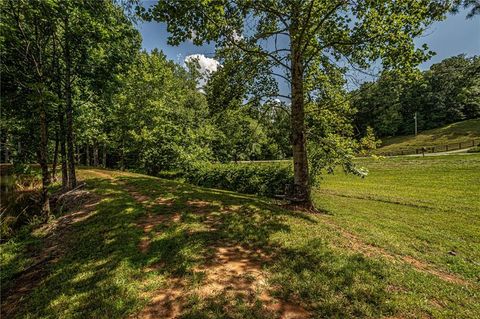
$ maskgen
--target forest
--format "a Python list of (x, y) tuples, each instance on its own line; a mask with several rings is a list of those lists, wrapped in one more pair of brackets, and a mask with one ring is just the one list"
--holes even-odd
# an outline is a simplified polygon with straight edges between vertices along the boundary
[(460, 55), (448, 58), (439, 63), (435, 64), (428, 70), (422, 72), (418, 71), (414, 75), (404, 76), (398, 73), (384, 72), (377, 81), (363, 84), (352, 93), (352, 105), (357, 110), (354, 121), (355, 125), (361, 132), (365, 132), (368, 127), (372, 127), (377, 137), (384, 137), (414, 134), (414, 117), (417, 112), (418, 129), (421, 131), (439, 127), (456, 122), (480, 117), (480, 56), (468, 57)]

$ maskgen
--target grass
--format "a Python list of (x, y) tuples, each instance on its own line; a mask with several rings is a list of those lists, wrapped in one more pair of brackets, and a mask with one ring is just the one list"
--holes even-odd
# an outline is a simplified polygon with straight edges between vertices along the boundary
[(471, 143), (472, 140), (480, 139), (480, 119), (473, 119), (455, 123), (439, 128), (428, 130), (421, 132), (416, 136), (415, 135), (401, 136), (382, 139), (382, 146), (376, 151), (380, 154), (392, 152), (398, 152), (402, 150), (412, 150), (419, 149), (423, 147), (438, 147), (443, 150), (445, 150), (445, 145), (451, 145), (457, 148), (459, 143)]
[[(476, 318), (480, 312), (478, 300), (480, 292), (480, 245), (479, 240), (480, 216), (480, 155), (456, 155), (426, 158), (391, 158), (379, 161), (364, 159), (360, 162), (372, 172), (365, 180), (339, 174), (326, 177), (320, 189), (315, 191), (315, 202), (326, 214), (310, 214), (285, 210), (266, 199), (225, 191), (203, 188), (146, 176), (112, 171), (81, 169), (78, 175), (87, 182), (88, 190), (101, 199), (86, 217), (74, 223), (61, 235), (60, 252), (54, 262), (46, 264), (35, 288), (23, 297), (21, 305), (14, 310), (17, 318), (120, 318), (151, 315), (168, 305), (173, 312), (177, 303), (184, 305), (178, 312), (179, 318), (274, 318), (278, 313), (266, 307), (265, 292), (277, 301), (293, 303), (314, 318), (375, 318), (379, 317), (426, 318)], [(42, 227), (2, 244), (2, 288), (14, 285), (13, 275), (28, 265), (33, 251), (41, 251), (53, 236), (49, 227)], [(260, 260), (249, 264), (256, 272), (236, 274), (246, 280), (222, 272), (222, 266), (214, 263), (220, 248), (241, 247), (246, 251), (260, 253), (232, 260), (237, 264), (245, 260)], [(225, 290), (208, 293), (201, 289), (213, 281), (212, 269), (220, 273), (218, 284), (229, 278)], [(253, 290), (249, 282), (263, 282)]]

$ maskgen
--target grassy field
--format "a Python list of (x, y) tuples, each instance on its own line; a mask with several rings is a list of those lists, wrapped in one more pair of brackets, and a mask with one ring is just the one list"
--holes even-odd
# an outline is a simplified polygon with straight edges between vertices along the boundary
[[(26, 232), (1, 245), (2, 287), (2, 312), (6, 317), (36, 318), (288, 318), (480, 318), (480, 272), (480, 155), (456, 155), (426, 158), (392, 158), (376, 161), (365, 159), (358, 163), (370, 168), (370, 175), (364, 180), (339, 173), (327, 177), (319, 190), (315, 190), (315, 202), (323, 214), (311, 214), (286, 210), (268, 200), (236, 193), (203, 188), (146, 176), (105, 170), (81, 169), (78, 174), (86, 183), (90, 195), (70, 213), (30, 232)], [(38, 266), (28, 267), (43, 259), (47, 260)]]
[(466, 143), (470, 142), (474, 139), (480, 140), (480, 119), (474, 119), (455, 123), (443, 127), (421, 132), (416, 136), (415, 135), (401, 136), (382, 139), (382, 146), (376, 151), (382, 154), (390, 152), (397, 152), (403, 150), (410, 150), (425, 147), (441, 147), (444, 151), (444, 145), (450, 145), (453, 147), (458, 148), (458, 143)]

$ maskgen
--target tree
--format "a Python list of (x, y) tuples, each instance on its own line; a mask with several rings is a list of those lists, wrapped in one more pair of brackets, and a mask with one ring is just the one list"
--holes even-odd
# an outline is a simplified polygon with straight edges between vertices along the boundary
[(457, 14), (459, 10), (462, 6), (464, 9), (470, 9), (470, 10), (466, 17), (470, 19), (479, 14), (480, 14), (480, 0), (457, 0), (452, 8), (452, 12)]
[(41, 211), (43, 215), (48, 216), (50, 212), (48, 189), (50, 182), (50, 172), (48, 166), (48, 140), (49, 130), (47, 117), (54, 101), (50, 83), (52, 79), (54, 61), (51, 54), (51, 46), (53, 35), (56, 31), (49, 18), (54, 12), (54, 7), (51, 2), (37, 1), (5, 1), (1, 7), (2, 21), (1, 25), (3, 38), (2, 63), (2, 90), (3, 88), (3, 77), (7, 77), (7, 87), (11, 94), (13, 104), (7, 103), (6, 108), (16, 108), (15, 102), (22, 101), (26, 112), (13, 112), (19, 114), (36, 114), (37, 121), (31, 121), (31, 115), (21, 119), (29, 128), (38, 132), (35, 136), (37, 159), (40, 165), (42, 174)]
[(111, 1), (85, 0), (87, 1), (60, 1), (58, 5), (58, 19), (62, 26), (62, 50), (64, 94), (66, 117), (66, 137), (68, 164), (69, 187), (72, 188), (76, 186), (75, 163), (74, 118), (75, 100), (84, 87), (92, 93), (86, 100), (101, 96), (115, 83), (115, 78), (119, 71), (131, 62), (132, 53), (139, 49), (139, 36), (121, 8)]
[[(230, 48), (241, 51), (245, 56), (255, 57), (264, 65), (276, 82), (286, 81), (290, 84), (291, 114), (291, 134), (294, 168), (294, 181), (298, 199), (305, 207), (311, 207), (305, 114), (305, 102), (321, 95), (326, 78), (334, 70), (339, 72), (346, 63), (358, 68), (365, 68), (373, 61), (381, 60), (385, 68), (411, 67), (425, 60), (430, 54), (425, 46), (416, 50), (412, 39), (419, 36), (427, 26), (435, 20), (441, 19), (450, 7), (450, 1), (419, 0), (389, 1), (312, 0), (308, 1), (296, 0), (260, 0), (256, 1), (246, 0), (199, 1), (189, 0), (161, 0), (149, 10), (153, 19), (167, 23), (170, 44), (178, 44), (192, 37), (195, 44), (213, 41), (223, 50)], [(277, 85), (276, 96), (282, 95)]]
[(467, 58), (465, 54), (445, 59), (439, 63), (432, 65), (429, 70), (413, 72), (408, 76), (394, 72), (383, 72), (379, 79), (375, 82), (363, 84), (359, 89), (351, 93), (353, 105), (359, 110), (355, 117), (355, 124), (363, 134), (370, 125), (379, 136), (390, 136), (410, 134), (414, 133), (414, 124), (413, 117), (417, 112), (418, 124), (418, 129), (423, 130), (439, 127), (451, 123), (480, 116), (480, 81), (480, 57)]
[[(83, 94), (88, 91), (99, 100), (107, 97), (106, 92), (110, 91), (117, 75), (128, 63), (132, 50), (139, 50), (139, 35), (121, 8), (112, 1), (35, 0), (29, 1), (2, 0), (1, 5), (1, 49), (2, 113), (1, 122), (2, 132), (9, 132), (2, 144), (8, 146), (8, 155), (14, 154), (14, 162), (31, 163), (36, 156), (42, 172), (42, 185), (41, 196), (42, 211), (46, 216), (50, 212), (48, 191), (51, 175), (54, 176), (59, 155), (62, 163), (62, 185), (64, 190), (75, 187), (75, 160), (74, 156), (75, 108), (91, 100)], [(52, 172), (48, 164), (53, 160)], [(52, 135), (55, 141), (52, 146)]]
[(160, 170), (177, 169), (196, 161), (211, 159), (210, 143), (213, 133), (213, 129), (207, 118), (208, 113), (205, 96), (196, 90), (196, 79), (184, 68), (166, 59), (165, 55), (157, 50), (150, 53), (143, 52), (138, 54), (131, 68), (121, 76), (122, 88), (114, 97), (114, 101), (109, 120), (113, 124), (109, 137), (113, 147), (120, 150), (119, 155), (119, 165), (121, 169), (130, 168), (140, 169), (155, 176)]

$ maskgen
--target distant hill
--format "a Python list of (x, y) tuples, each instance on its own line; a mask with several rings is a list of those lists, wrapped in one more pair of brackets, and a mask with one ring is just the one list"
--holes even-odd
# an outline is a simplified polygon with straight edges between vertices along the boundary
[(466, 148), (472, 140), (476, 140), (476, 144), (480, 143), (480, 118), (453, 123), (446, 126), (421, 132), (417, 135), (400, 136), (382, 139), (382, 145), (377, 151), (378, 154), (384, 154), (392, 152), (398, 152), (402, 151), (413, 150), (424, 147), (430, 148), (435, 146), (437, 150), (448, 150), (447, 145), (448, 145), (450, 149), (459, 148), (459, 143), (462, 143), (462, 148)]

